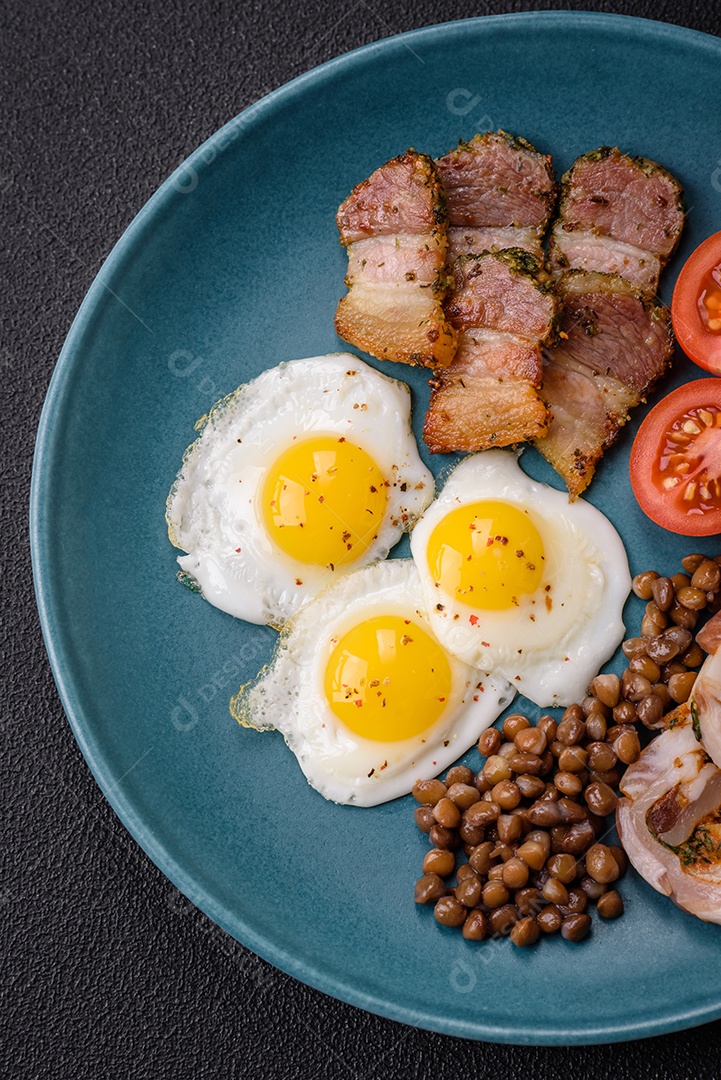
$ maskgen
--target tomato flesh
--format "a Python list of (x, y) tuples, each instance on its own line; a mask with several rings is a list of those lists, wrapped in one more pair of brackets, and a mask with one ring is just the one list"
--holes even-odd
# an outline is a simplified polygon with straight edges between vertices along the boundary
[(708, 273), (702, 283), (702, 290), (698, 300), (698, 307), (704, 327), (710, 333), (721, 333), (721, 262)]
[(671, 311), (674, 330), (680, 346), (686, 354), (695, 364), (716, 375), (721, 374), (721, 231), (705, 240), (691, 255), (681, 270), (674, 289)]
[(632, 487), (640, 506), (651, 520), (671, 531), (684, 535), (703, 536), (721, 532), (721, 379), (701, 379), (682, 386), (662, 400), (645, 418), (633, 444), (630, 467)]

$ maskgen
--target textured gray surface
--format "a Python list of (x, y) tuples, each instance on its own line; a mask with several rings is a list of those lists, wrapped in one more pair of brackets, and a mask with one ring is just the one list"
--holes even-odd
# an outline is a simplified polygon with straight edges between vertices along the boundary
[(720, 1077), (721, 1022), (692, 1032), (614, 1048), (543, 1049), (484, 1046), (408, 1029), (331, 1000), (272, 969), (226, 936), (175, 892), (134, 843), (103, 800), (72, 738), (52, 682), (34, 607), (26, 533), (26, 511), (34, 433), (53, 365), (75, 312), (109, 249), (165, 176), (208, 135), (258, 97), (318, 63), (375, 39), (423, 24), (504, 11), (572, 7), (654, 17), (715, 33), (721, 32), (719, 2), (542, 3), (472, 3), (466, 0), (304, 2), (303, 11), (280, 1), (242, 5), (211, 0), (203, 4), (96, 0), (64, 5), (60, 0), (0, 7), (0, 94), (3, 136), (0, 154), (1, 317), (0, 366), (3, 388), (1, 635), (3, 654), (1, 803), (4, 823), (0, 909), (4, 959), (0, 1071), (16, 1077), (223, 1077), (227, 1076), (401, 1078), (436, 1076), (453, 1068), (476, 1078), (523, 1074), (547, 1080), (568, 1076)]

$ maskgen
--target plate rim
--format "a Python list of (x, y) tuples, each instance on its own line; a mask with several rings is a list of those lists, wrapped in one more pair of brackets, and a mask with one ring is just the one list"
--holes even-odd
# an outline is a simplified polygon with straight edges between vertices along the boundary
[[(622, 14), (568, 10), (514, 12), (441, 22), (382, 38), (332, 58), (284, 83), (237, 114), (202, 142), (159, 186), (123, 231), (91, 283), (71, 325), (52, 374), (38, 424), (31, 479), (29, 533), (33, 580), (43, 639), (61, 703), (75, 739), (98, 786), (122, 824), (164, 876), (198, 908), (235, 939), (280, 970), (330, 996), (379, 1016), (444, 1035), (519, 1045), (587, 1045), (625, 1041), (671, 1033), (720, 1018), (721, 1002), (684, 1011), (671, 1007), (666, 1014), (624, 1024), (525, 1028), (460, 1020), (397, 1003), (361, 989), (323, 968), (322, 963), (309, 963), (256, 930), (195, 882), (134, 808), (131, 799), (123, 794), (95, 737), (79, 688), (75, 685), (65, 653), (62, 620), (53, 596), (53, 570), (46, 553), (43, 508), (48, 497), (45, 462), (51, 461), (58, 434), (54, 422), (68, 393), (80, 345), (95, 319), (102, 319), (102, 303), (112, 291), (102, 278), (120, 275), (144, 228), (187, 182), (180, 178), (209, 167), (231, 133), (234, 138), (303, 90), (306, 83), (332, 77), (336, 68), (353, 66), (380, 49), (391, 51), (449, 31), (479, 33), (496, 26), (575, 21), (579, 29), (633, 27), (636, 33), (686, 42), (721, 53), (721, 39), (701, 31), (671, 23)], [(210, 147), (214, 153), (209, 162), (203, 156)]]

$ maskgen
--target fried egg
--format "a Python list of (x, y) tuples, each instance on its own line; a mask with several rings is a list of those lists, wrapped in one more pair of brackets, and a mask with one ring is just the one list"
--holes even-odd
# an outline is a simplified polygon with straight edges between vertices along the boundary
[(280, 730), (310, 784), (330, 801), (371, 807), (410, 792), (416, 779), (437, 774), (469, 748), (511, 700), (515, 691), (503, 678), (483, 676), (447, 652), (435, 636), (423, 604), (419, 576), (411, 559), (390, 559), (351, 572), (301, 608), (281, 634), (272, 662), (253, 683), (241, 688), (231, 702), (231, 714), (246, 727)]
[(410, 392), (407, 385), (383, 375), (348, 353), (290, 361), (267, 371), (215, 405), (195, 427), (202, 433), (184, 456), (182, 468), (168, 498), (166, 516), (171, 543), (188, 553), (177, 559), (183, 573), (216, 607), (247, 621), (281, 626), (307, 599), (350, 570), (385, 557), (433, 497), (434, 480), (421, 461), (410, 425)]
[(450, 653), (482, 671), (500, 673), (530, 700), (543, 707), (570, 704), (584, 698), (589, 683), (623, 638), (622, 608), (632, 583), (624, 546), (614, 527), (600, 511), (580, 499), (569, 504), (566, 494), (527, 477), (512, 452), (491, 450), (467, 458), (453, 470), (440, 494), (414, 529), (411, 543), (434, 633)]

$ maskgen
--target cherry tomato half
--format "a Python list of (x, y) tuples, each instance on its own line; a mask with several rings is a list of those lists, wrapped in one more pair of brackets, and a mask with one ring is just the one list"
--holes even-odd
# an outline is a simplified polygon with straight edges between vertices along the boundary
[(704, 378), (687, 383), (669, 394), (656, 405), (644, 420), (635, 438), (630, 459), (630, 477), (634, 493), (641, 508), (652, 521), (670, 531), (686, 536), (704, 536), (721, 533), (721, 379)]
[(721, 375), (721, 231), (707, 239), (693, 252), (681, 270), (674, 289), (671, 308), (673, 327), (680, 346), (694, 363), (713, 374)]

